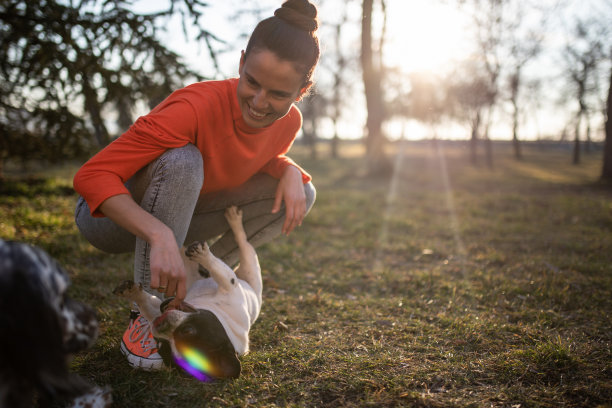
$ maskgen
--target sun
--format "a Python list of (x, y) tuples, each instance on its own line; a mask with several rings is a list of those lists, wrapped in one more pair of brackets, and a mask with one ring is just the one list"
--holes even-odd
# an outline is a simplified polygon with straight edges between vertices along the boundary
[(427, 1), (418, 1), (396, 0), (389, 3), (387, 7), (388, 24), (387, 45), (384, 58), (389, 65), (399, 67), (403, 72), (426, 71), (443, 71), (454, 60), (461, 58), (466, 52), (466, 38), (467, 32), (464, 16), (453, 5)]

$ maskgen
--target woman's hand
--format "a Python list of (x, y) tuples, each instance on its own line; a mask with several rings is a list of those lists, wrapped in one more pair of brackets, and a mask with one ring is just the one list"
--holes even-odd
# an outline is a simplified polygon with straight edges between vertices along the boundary
[(183, 260), (181, 256), (172, 231), (168, 230), (160, 236), (156, 236), (151, 240), (150, 263), (151, 278), (150, 283), (151, 288), (155, 289), (167, 296), (171, 296), (175, 295), (175, 302), (180, 304), (184, 299), (186, 295), (186, 274)]
[(300, 226), (306, 214), (306, 197), (303, 184), (301, 171), (296, 167), (289, 165), (285, 170), (280, 180), (276, 191), (275, 200), (271, 213), (276, 213), (280, 210), (283, 200), (285, 205), (285, 221), (282, 228), (282, 233), (289, 235), (295, 227)]
[(182, 258), (172, 230), (152, 215), (144, 210), (127, 194), (121, 194), (109, 198), (101, 204), (100, 209), (106, 216), (122, 227), (149, 243), (151, 247), (150, 254), (150, 261), (151, 279), (149, 283), (150, 287), (169, 296), (176, 295), (175, 303), (180, 304), (186, 296), (186, 272)]

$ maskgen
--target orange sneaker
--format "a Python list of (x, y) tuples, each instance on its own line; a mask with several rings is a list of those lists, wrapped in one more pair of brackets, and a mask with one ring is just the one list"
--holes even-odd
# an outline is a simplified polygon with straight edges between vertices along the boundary
[(156, 339), (152, 335), (150, 323), (138, 312), (132, 311), (130, 317), (130, 323), (122, 338), (121, 347), (121, 351), (127, 358), (129, 364), (134, 368), (150, 371), (159, 370), (164, 366), (163, 360), (160, 354), (158, 353), (159, 345)]

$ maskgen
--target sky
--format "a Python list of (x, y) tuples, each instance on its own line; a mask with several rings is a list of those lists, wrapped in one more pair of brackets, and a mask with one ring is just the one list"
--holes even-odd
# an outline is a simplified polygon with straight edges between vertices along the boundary
[[(457, 14), (451, 7), (441, 5), (436, 2), (421, 0), (388, 0), (389, 51), (385, 55), (390, 64), (403, 66), (406, 71), (441, 68), (453, 58), (459, 58), (465, 49), (465, 23), (457, 18)], [(203, 20), (203, 24), (221, 38), (232, 40), (236, 46), (236, 52), (222, 55), (220, 59), (224, 74), (231, 75), (236, 73), (239, 54), (240, 48), (246, 46), (246, 39), (242, 42), (236, 38), (240, 33), (252, 30), (258, 20), (245, 18), (241, 22), (228, 24), (233, 14), (232, 7), (243, 2), (232, 0), (210, 2)], [(177, 17), (169, 25), (168, 35), (164, 37), (168, 45), (183, 55), (192, 66), (199, 67), (209, 75), (213, 74), (212, 68), (203, 66), (201, 58), (206, 58), (206, 51), (200, 52), (195, 44), (186, 41)], [(319, 7), (323, 30), (327, 21), (326, 16), (337, 16), (340, 12), (340, 8), (346, 0), (323, 0), (315, 3), (324, 3)], [(140, 0), (135, 3), (135, 9), (141, 11), (151, 11), (166, 5), (166, 0)], [(282, 4), (282, 0), (259, 0), (258, 5), (269, 12), (265, 16), (271, 16), (275, 8)], [(359, 19), (361, 1), (353, 0), (351, 10), (352, 20)], [(359, 37), (358, 27), (347, 28), (347, 37)], [(325, 47), (324, 33), (320, 39)], [(347, 46), (360, 46), (357, 44), (347, 44)]]
[[(458, 1), (404, 0), (387, 0), (388, 30), (387, 36), (388, 40), (384, 53), (386, 64), (400, 69), (405, 73), (417, 71), (445, 72), (469, 53), (473, 43), (470, 36), (470, 21), (457, 5)], [(202, 25), (231, 44), (230, 50), (219, 55), (220, 74), (216, 73), (209, 61), (207, 50), (191, 41), (185, 39), (178, 17), (169, 22), (164, 38), (167, 46), (181, 54), (190, 66), (208, 77), (224, 78), (237, 75), (240, 52), (246, 45), (247, 39), (239, 36), (249, 33), (258, 21), (258, 16), (245, 14), (239, 20), (231, 20), (237, 10), (254, 3), (265, 10), (263, 17), (271, 16), (274, 9), (281, 5), (283, 0), (211, 0), (202, 19)], [(539, 106), (533, 108), (538, 114), (526, 115), (522, 127), (525, 137), (532, 138), (547, 135), (559, 135), (567, 123), (567, 113), (556, 98), (561, 98), (557, 91), (551, 92), (547, 90)], [(540, 0), (539, 5), (562, 2), (564, 13), (558, 15), (550, 24), (551, 32), (546, 40), (548, 48), (562, 47), (566, 30), (574, 16), (596, 12), (600, 10), (612, 12), (612, 0)], [(340, 7), (347, 1), (351, 5), (349, 13), (352, 21), (360, 21), (361, 0), (314, 0), (319, 7), (321, 26), (319, 33), (323, 47), (322, 61), (326, 57), (325, 30), (340, 15)], [(541, 59), (527, 69), (530, 74), (544, 79), (544, 86), (556, 86), (562, 74), (559, 68), (560, 56)], [(402, 132), (410, 138), (428, 137), (429, 130), (413, 122), (409, 123), (390, 123), (388, 131), (397, 137)], [(354, 24), (345, 29), (345, 46), (353, 48), (358, 56), (360, 24)], [(499, 124), (492, 132), (494, 138), (510, 138), (508, 116), (502, 109), (499, 113)], [(354, 116), (344, 123), (343, 132), (346, 138), (361, 137), (364, 124), (354, 122)], [(137, 0), (133, 7), (139, 11), (153, 11), (167, 4), (167, 0)], [(463, 126), (450, 126), (442, 130), (447, 136), (461, 138), (470, 133)], [(365, 119), (365, 102), (358, 97), (352, 110), (363, 111), (361, 116)], [(322, 132), (324, 136), (332, 131), (324, 126)], [(325, 78), (319, 78), (320, 85), (325, 85)], [(359, 75), (355, 80), (362, 80)]]

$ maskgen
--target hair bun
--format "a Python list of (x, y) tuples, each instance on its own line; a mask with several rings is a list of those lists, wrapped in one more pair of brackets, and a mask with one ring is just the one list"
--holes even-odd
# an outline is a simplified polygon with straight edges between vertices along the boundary
[(309, 32), (313, 32), (318, 29), (317, 8), (307, 0), (288, 0), (279, 8), (274, 12), (275, 16), (292, 25), (302, 30)]

